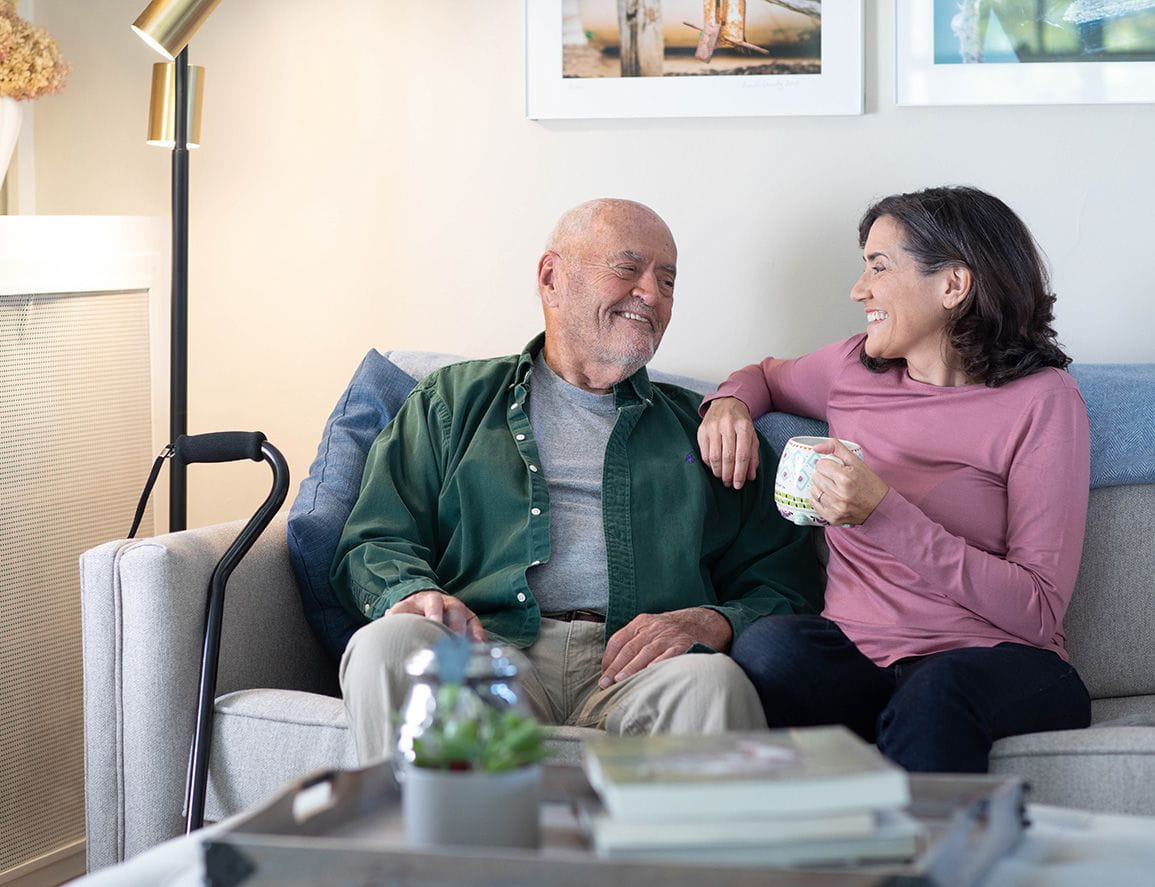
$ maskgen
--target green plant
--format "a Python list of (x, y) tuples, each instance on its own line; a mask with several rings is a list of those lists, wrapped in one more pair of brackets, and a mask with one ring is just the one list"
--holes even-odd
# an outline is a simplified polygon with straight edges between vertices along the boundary
[(471, 654), (471, 645), (461, 637), (446, 637), (434, 648), (439, 680), (431, 712), (413, 738), (411, 762), (417, 767), (462, 771), (502, 772), (537, 763), (545, 758), (544, 730), (536, 720), (519, 712), (500, 699), (485, 700), (466, 677), (467, 664)]
[(437, 708), (432, 720), (424, 732), (413, 740), (414, 764), (420, 767), (453, 770), (479, 770), (487, 772), (500, 772), (537, 763), (545, 757), (543, 729), (536, 720), (511, 709), (501, 710), (482, 702), (473, 690), (461, 684), (448, 684), (440, 687), (437, 693)]

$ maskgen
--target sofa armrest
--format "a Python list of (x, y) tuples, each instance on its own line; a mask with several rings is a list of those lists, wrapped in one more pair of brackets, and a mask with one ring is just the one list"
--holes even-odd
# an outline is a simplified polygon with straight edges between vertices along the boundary
[[(80, 557), (85, 702), (86, 798), (89, 866), (90, 870), (124, 859), (182, 831), (185, 782), (193, 730), (208, 585), (215, 564), (245, 524), (240, 521), (139, 540), (119, 540), (94, 548)], [(284, 515), (276, 517), (231, 576), (227, 585), (217, 695), (252, 687), (276, 687), (334, 694), (336, 690), (335, 669), (305, 623), (288, 558)]]

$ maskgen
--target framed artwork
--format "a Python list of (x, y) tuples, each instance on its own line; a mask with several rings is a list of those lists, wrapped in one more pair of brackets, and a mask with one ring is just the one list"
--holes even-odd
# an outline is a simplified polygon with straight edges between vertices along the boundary
[(863, 0), (526, 0), (526, 116), (532, 119), (642, 117), (683, 117), (862, 114), (863, 108)]
[(903, 105), (1102, 103), (1155, 102), (1155, 0), (896, 0), (896, 104)]

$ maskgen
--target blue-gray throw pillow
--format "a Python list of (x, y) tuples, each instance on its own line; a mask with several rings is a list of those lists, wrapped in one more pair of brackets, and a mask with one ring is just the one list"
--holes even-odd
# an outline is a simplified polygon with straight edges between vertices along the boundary
[(1155, 448), (1151, 447), (1151, 432), (1155, 427), (1155, 363), (1135, 364), (1074, 364), (1070, 365), (1070, 372), (1077, 382), (1087, 407), (1090, 429), (1091, 489), (1118, 485), (1155, 483)]
[[(755, 420), (754, 424), (757, 431), (769, 444), (776, 455), (781, 456), (786, 442), (793, 436), (828, 436), (828, 427), (825, 421), (786, 413), (772, 412), (764, 415)], [(776, 472), (776, 466), (767, 466), (771, 473)]]
[(393, 416), (417, 382), (375, 350), (369, 350), (326, 423), (317, 454), (291, 508), (288, 519), (287, 539), (292, 566), (296, 575), (306, 619), (334, 660), (339, 660), (352, 634), (363, 624), (342, 606), (329, 583), (329, 574), (339, 538), (359, 492), (364, 465), (370, 445)]

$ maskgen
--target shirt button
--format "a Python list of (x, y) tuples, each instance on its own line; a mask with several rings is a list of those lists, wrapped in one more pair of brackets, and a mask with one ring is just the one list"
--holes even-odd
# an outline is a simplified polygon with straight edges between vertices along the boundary
[(541, 564), (541, 560), (534, 560), (530, 566), (537, 566)]
[(541, 513), (541, 509), (536, 507), (532, 507), (530, 511), (531, 515), (535, 516), (539, 516)]
[(515, 439), (518, 441), (524, 441), (526, 437), (525, 434), (524, 434), (518, 433), (520, 434), (515, 435)]
[(517, 600), (524, 603), (527, 599), (525, 594), (523, 593), (518, 593), (517, 596)]
[(538, 472), (538, 467), (534, 464), (530, 463), (529, 466), (528, 466), (531, 472)]
[(365, 613), (368, 614), (371, 612), (371, 606), (370, 604), (366, 604), (364, 608)]
[(519, 404), (515, 402), (510, 406), (510, 410), (513, 411), (517, 410), (519, 408)]

